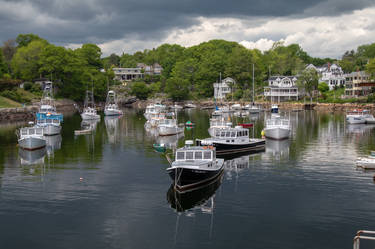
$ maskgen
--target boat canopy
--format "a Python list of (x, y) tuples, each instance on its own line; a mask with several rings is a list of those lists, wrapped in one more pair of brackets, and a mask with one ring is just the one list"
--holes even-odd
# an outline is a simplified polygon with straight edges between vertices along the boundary
[(176, 153), (176, 158), (175, 156), (176, 161), (186, 161), (199, 160), (203, 160), (212, 161), (215, 156), (215, 151), (207, 147), (208, 148), (196, 146), (194, 147), (185, 147), (177, 150)]

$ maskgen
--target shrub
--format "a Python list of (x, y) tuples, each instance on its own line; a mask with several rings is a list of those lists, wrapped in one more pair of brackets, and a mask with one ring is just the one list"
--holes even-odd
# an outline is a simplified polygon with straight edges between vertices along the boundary
[(148, 95), (150, 94), (150, 90), (144, 82), (134, 82), (131, 86), (131, 94), (136, 96), (139, 99), (147, 99)]
[(29, 82), (25, 82), (27, 83), (24, 83), (24, 88), (23, 86), (24, 90), (29, 91), (30, 91), (33, 85), (33, 84)]

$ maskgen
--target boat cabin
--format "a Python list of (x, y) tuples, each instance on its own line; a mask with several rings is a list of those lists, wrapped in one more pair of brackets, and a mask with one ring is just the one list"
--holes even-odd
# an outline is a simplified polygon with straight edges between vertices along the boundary
[(38, 125), (50, 125), (48, 124), (60, 125), (60, 120), (58, 119), (38, 119), (37, 122)]
[(159, 125), (170, 126), (176, 126), (177, 124), (177, 123), (176, 119), (163, 119), (159, 121)]
[(25, 128), (21, 128), (20, 131), (20, 135), (21, 137), (37, 135), (39, 136), (43, 136), (43, 128), (31, 127), (27, 127)]
[(191, 147), (185, 147), (177, 150), (175, 160), (178, 161), (191, 161), (198, 160), (213, 161), (216, 157), (216, 151), (208, 147), (193, 146)]
[(287, 119), (276, 118), (273, 118), (266, 120), (266, 125), (267, 127), (274, 126), (288, 126), (290, 125), (290, 121)]
[(244, 128), (230, 128), (228, 129), (219, 129), (215, 130), (214, 136), (217, 138), (236, 138), (249, 137), (249, 130)]
[(41, 105), (39, 112), (43, 113), (47, 113), (56, 112), (56, 108), (50, 105)]

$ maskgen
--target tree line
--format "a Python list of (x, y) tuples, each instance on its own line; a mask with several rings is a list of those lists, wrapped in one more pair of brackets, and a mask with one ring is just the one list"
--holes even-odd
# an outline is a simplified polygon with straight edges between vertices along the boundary
[(96, 99), (104, 100), (107, 85), (116, 84), (112, 67), (136, 67), (137, 63), (144, 63), (150, 65), (158, 62), (163, 68), (162, 74), (158, 76), (147, 76), (138, 82), (133, 82), (131, 88), (132, 92), (141, 98), (146, 98), (152, 95), (163, 95), (175, 100), (209, 98), (213, 97), (213, 83), (218, 81), (220, 73), (222, 78), (229, 77), (235, 79), (236, 83), (234, 87), (233, 98), (250, 98), (252, 79), (252, 65), (255, 65), (254, 81), (259, 92), (263, 90), (266, 81), (270, 75), (295, 75), (302, 72), (307, 64), (313, 63), (316, 67), (328, 63), (337, 63), (347, 72), (358, 70), (367, 70), (374, 75), (375, 69), (375, 44), (359, 46), (357, 50), (345, 52), (341, 60), (335, 60), (331, 58), (316, 58), (309, 55), (297, 44), (286, 45), (281, 42), (276, 42), (269, 50), (262, 52), (257, 49), (248, 49), (237, 43), (223, 40), (213, 40), (194, 46), (186, 48), (175, 44), (165, 44), (150, 50), (139, 51), (132, 54), (124, 53), (120, 55), (112, 54), (107, 57), (102, 57), (101, 49), (95, 44), (83, 44), (80, 48), (74, 49), (57, 46), (34, 34), (19, 34), (16, 39), (5, 41), (0, 51), (0, 82), (25, 81), (31, 81), (37, 78), (46, 77), (53, 81), (58, 88), (60, 96), (82, 101), (86, 89), (94, 86)]

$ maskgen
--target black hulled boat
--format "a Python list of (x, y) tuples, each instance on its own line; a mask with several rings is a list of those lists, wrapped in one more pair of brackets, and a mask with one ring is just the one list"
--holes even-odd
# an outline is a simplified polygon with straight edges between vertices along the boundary
[(218, 177), (222, 173), (223, 169), (224, 159), (216, 159), (216, 151), (214, 147), (210, 146), (191, 146), (194, 142), (190, 140), (186, 142), (186, 146), (182, 148), (176, 149), (175, 161), (172, 162), (171, 167), (167, 168), (167, 171), (174, 183), (175, 188), (180, 191), (184, 191), (196, 188), (202, 185), (206, 184), (211, 181)]
[(214, 130), (214, 134), (211, 138), (201, 139), (196, 139), (196, 146), (212, 146), (216, 148), (217, 155), (228, 155), (238, 153), (250, 152), (263, 151), (265, 148), (265, 139), (249, 138), (249, 130), (240, 126), (236, 126), (235, 128), (219, 128)]

